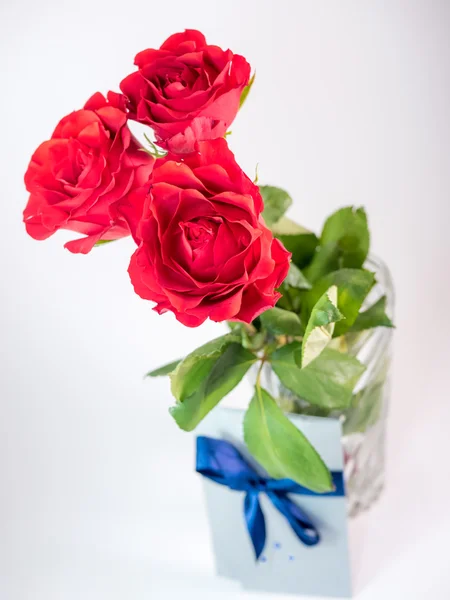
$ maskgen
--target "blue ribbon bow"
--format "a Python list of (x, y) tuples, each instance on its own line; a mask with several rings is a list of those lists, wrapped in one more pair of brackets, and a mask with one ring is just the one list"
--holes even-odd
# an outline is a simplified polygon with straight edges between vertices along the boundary
[(334, 491), (322, 494), (314, 492), (300, 485), (289, 479), (282, 479), (278, 480), (261, 477), (246, 461), (237, 449), (229, 442), (200, 435), (197, 439), (197, 458), (196, 471), (205, 477), (233, 490), (246, 492), (244, 503), (244, 515), (257, 560), (264, 549), (266, 537), (266, 529), (264, 515), (259, 502), (259, 493), (265, 493), (280, 513), (286, 518), (295, 534), (303, 544), (310, 546), (318, 544), (320, 540), (319, 532), (309, 518), (298, 505), (291, 501), (287, 494), (293, 494), (323, 496), (345, 496), (342, 472), (332, 472)]

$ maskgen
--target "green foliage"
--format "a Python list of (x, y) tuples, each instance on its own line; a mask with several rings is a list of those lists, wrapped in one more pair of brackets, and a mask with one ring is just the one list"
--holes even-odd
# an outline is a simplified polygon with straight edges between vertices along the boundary
[(320, 247), (308, 267), (306, 274), (312, 283), (329, 272), (344, 268), (361, 268), (366, 260), (369, 249), (370, 239), (366, 214), (363, 208), (345, 207), (332, 214), (327, 220), (323, 228), (320, 240)]
[(252, 325), (245, 324), (240, 322), (227, 321), (227, 324), (233, 333), (240, 336), (240, 343), (245, 348), (254, 351), (260, 350), (264, 345), (266, 341), (266, 332), (260, 330), (260, 327), (255, 327), (256, 322), (260, 323), (259, 319), (255, 320)]
[(318, 239), (316, 235), (302, 227), (286, 217), (282, 216), (280, 220), (275, 223), (271, 228), (274, 234), (292, 254), (292, 262), (301, 269), (310, 263), (318, 245)]
[(170, 413), (181, 428), (187, 431), (193, 430), (212, 408), (238, 384), (251, 366), (257, 359), (253, 353), (242, 347), (239, 343), (232, 342), (219, 345), (217, 351), (208, 354), (208, 356), (197, 356), (184, 367), (172, 380), (172, 389), (176, 388), (178, 392), (178, 403), (170, 409)]
[(95, 243), (94, 246), (94, 247), (98, 247), (103, 246), (112, 242), (118, 241), (117, 239), (111, 240), (103, 240), (101, 239)]
[(249, 81), (248, 85), (244, 88), (241, 94), (239, 105), (240, 109), (243, 105), (252, 87), (255, 80), (256, 75), (255, 71)]
[(288, 274), (280, 287), (278, 291), (282, 294), (282, 298), (277, 302), (277, 307), (292, 311), (296, 313), (300, 310), (303, 295), (305, 290), (311, 289), (311, 285), (302, 272), (294, 263), (291, 263)]
[(365, 368), (357, 359), (329, 348), (323, 349), (319, 356), (303, 368), (299, 368), (298, 361), (301, 354), (301, 344), (297, 341), (282, 347), (272, 354), (270, 359), (273, 369), (283, 385), (301, 398), (312, 404), (332, 410), (347, 408), (350, 404), (354, 388)]
[(262, 349), (266, 341), (266, 332), (262, 331), (256, 331), (251, 333), (243, 327), (242, 332), (242, 343), (241, 341), (243, 347), (252, 351), (258, 351)]
[(260, 192), (263, 199), (264, 205), (263, 217), (268, 227), (269, 227), (279, 221), (286, 211), (292, 204), (292, 199), (285, 190), (272, 186), (265, 185), (259, 187)]
[(302, 329), (299, 317), (293, 312), (276, 307), (266, 311), (260, 315), (260, 319), (262, 326), (270, 332), (277, 335), (301, 335)]
[(229, 333), (212, 340), (195, 350), (187, 356), (179, 363), (174, 372), (170, 373), (171, 385), (171, 391), (177, 401), (182, 402), (194, 392), (208, 374), (218, 358), (231, 343), (239, 343), (240, 339), (239, 335)]
[(366, 311), (359, 313), (354, 323), (350, 329), (351, 332), (356, 332), (380, 326), (387, 327), (393, 327), (393, 324), (391, 320), (386, 314), (385, 310), (386, 302), (386, 297), (383, 296), (369, 308)]
[(315, 359), (330, 342), (335, 326), (336, 322), (342, 320), (343, 316), (337, 307), (337, 303), (338, 291), (336, 286), (331, 286), (319, 299), (312, 309), (311, 315), (307, 324), (302, 344), (301, 355), (301, 367), (305, 367)]
[(287, 286), (298, 289), (303, 290), (308, 290), (312, 288), (311, 283), (307, 279), (299, 268), (293, 263), (291, 263), (288, 273), (283, 283)]
[(330, 273), (339, 269), (339, 253), (337, 243), (331, 243), (324, 246), (320, 247), (314, 255), (310, 263), (304, 268), (305, 275), (310, 282), (314, 283), (322, 277)]
[(255, 174), (253, 182), (254, 184), (258, 184), (257, 183), (259, 179), (259, 163), (257, 163), (255, 167)]
[(339, 268), (361, 268), (366, 260), (369, 251), (370, 239), (366, 213), (362, 207), (356, 209), (350, 206), (340, 209), (328, 218), (323, 228), (320, 242), (322, 247), (336, 243), (339, 251)]
[(330, 472), (320, 456), (308, 440), (289, 420), (283, 413), (269, 393), (257, 385), (255, 392), (244, 419), (244, 439), (251, 453), (273, 478), (289, 478), (306, 487), (317, 492), (327, 492), (332, 490), (332, 482)]
[(177, 360), (170, 363), (160, 367), (147, 373), (144, 377), (154, 377), (170, 375), (176, 368), (181, 361), (182, 360)]
[(355, 322), (362, 304), (373, 285), (375, 280), (373, 273), (362, 269), (341, 269), (324, 276), (315, 283), (312, 289), (305, 294), (302, 310), (302, 316), (305, 320), (309, 317), (314, 306), (321, 296), (332, 286), (337, 286), (338, 290), (338, 299), (337, 306), (345, 319), (336, 324), (334, 332), (334, 337), (338, 337), (350, 329)]

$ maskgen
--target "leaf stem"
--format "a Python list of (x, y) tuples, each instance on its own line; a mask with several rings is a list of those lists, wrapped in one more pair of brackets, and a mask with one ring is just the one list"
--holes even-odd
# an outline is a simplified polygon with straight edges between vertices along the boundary
[(260, 391), (261, 389), (261, 378), (262, 370), (267, 359), (268, 358), (266, 354), (265, 353), (261, 359), (261, 362), (258, 369), (257, 376), (256, 374), (255, 388)]

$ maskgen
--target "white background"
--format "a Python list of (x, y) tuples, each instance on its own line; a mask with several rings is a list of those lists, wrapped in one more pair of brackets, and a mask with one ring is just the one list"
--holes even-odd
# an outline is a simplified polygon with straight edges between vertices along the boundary
[(295, 199), (292, 217), (316, 230), (331, 211), (344, 204), (363, 204), (369, 212), (374, 251), (390, 264), (397, 290), (394, 386), (389, 429), (388, 488), (381, 501), (365, 519), (360, 600), (450, 599), (449, 539), (450, 533), (450, 463), (448, 374), (450, 362), (449, 204), (450, 200), (450, 4), (444, 1), (194, 1), (3, 0), (0, 8), (1, 113), (1, 278), (0, 595), (1, 600), (171, 600), (177, 598), (242, 600), (251, 598), (215, 576), (199, 478), (193, 474), (193, 437), (177, 430), (166, 410), (171, 403), (167, 381), (142, 381), (146, 370), (180, 356), (223, 330), (212, 323), (195, 330), (183, 328), (169, 315), (161, 317), (133, 293), (126, 271), (133, 244), (128, 240), (94, 250), (89, 256), (74, 256), (63, 249), (64, 233), (42, 243), (27, 237), (20, 217), (27, 198), (22, 180), (31, 152), (50, 135), (60, 117), (81, 106), (95, 90), (117, 89), (121, 79), (133, 69), (133, 56), (141, 49), (158, 46), (169, 34), (187, 27), (202, 29), (209, 41), (245, 55), (257, 72), (255, 87), (232, 128), (231, 145), (239, 162), (251, 177), (258, 162), (260, 181), (285, 186)]

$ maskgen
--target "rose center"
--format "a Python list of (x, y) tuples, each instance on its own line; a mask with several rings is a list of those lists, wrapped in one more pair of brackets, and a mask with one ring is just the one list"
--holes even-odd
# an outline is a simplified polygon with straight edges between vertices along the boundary
[(206, 218), (201, 218), (179, 224), (183, 230), (186, 240), (194, 251), (200, 250), (206, 246), (211, 239), (215, 238), (217, 230), (219, 224), (215, 220)]
[(176, 73), (165, 74), (165, 80), (164, 87), (166, 91), (173, 95), (176, 92), (182, 92), (186, 88), (187, 84), (181, 72), (174, 72)]
[(184, 83), (183, 81), (180, 73), (175, 73), (171, 74), (166, 74), (166, 83), (170, 84), (179, 82)]
[(84, 169), (88, 164), (89, 160), (84, 151), (80, 149), (79, 149), (76, 155), (76, 163), (79, 168), (80, 172), (84, 170)]

